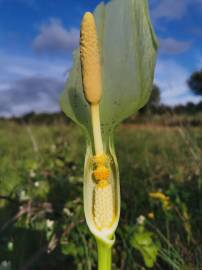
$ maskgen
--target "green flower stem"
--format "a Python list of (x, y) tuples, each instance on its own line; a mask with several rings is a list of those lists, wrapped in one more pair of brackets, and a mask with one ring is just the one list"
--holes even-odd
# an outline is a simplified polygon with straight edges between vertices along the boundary
[(97, 239), (98, 257), (98, 270), (111, 270), (112, 258), (112, 245), (110, 245), (98, 239)]
[(103, 152), (103, 147), (102, 136), (101, 132), (100, 119), (99, 104), (91, 104), (91, 114), (92, 124), (93, 134), (94, 140), (95, 154), (102, 154)]

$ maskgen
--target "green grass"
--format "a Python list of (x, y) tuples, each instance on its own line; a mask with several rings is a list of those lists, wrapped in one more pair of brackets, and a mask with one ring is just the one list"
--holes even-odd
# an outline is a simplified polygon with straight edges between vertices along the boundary
[[(21, 124), (10, 121), (1, 121), (0, 126), (0, 226), (0, 261), (10, 261), (13, 269), (55, 269), (95, 269), (96, 259), (95, 242), (91, 237), (85, 225), (82, 202), (82, 183), (83, 165), (85, 150), (85, 141), (80, 130), (73, 124), (66, 125), (61, 121), (50, 124)], [(202, 174), (201, 170), (202, 158), (202, 127), (169, 127), (151, 123), (146, 125), (123, 124), (117, 129), (115, 139), (120, 171), (122, 203), (122, 208), (120, 224), (117, 234), (117, 243), (114, 249), (114, 269), (144, 269), (144, 262), (139, 252), (130, 245), (130, 239), (137, 225), (136, 220), (138, 216), (143, 215), (147, 217), (148, 213), (153, 212), (155, 216), (154, 220), (148, 220), (145, 226), (145, 230), (152, 231), (156, 240), (162, 242), (159, 256), (153, 269), (200, 269), (202, 258), (201, 250), (202, 234), (200, 229), (202, 221)], [(170, 198), (171, 209), (167, 211), (162, 206), (160, 202), (152, 200), (148, 194), (159, 189)], [(180, 257), (188, 268), (178, 264)], [(49, 248), (49, 253), (43, 252)], [(22, 214), (16, 217), (16, 213)]]

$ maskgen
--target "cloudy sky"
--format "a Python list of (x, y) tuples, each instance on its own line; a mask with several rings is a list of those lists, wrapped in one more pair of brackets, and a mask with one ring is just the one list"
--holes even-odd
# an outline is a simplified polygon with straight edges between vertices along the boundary
[[(58, 99), (72, 63), (72, 50), (78, 45), (79, 35), (79, 27), (82, 16), (85, 11), (92, 11), (101, 0), (6, 0), (0, 0), (0, 115), (8, 116), (13, 115), (20, 115), (32, 111), (40, 112), (45, 111), (53, 112), (59, 110)], [(150, 0), (150, 11), (153, 23), (160, 43), (160, 47), (156, 69), (155, 82), (160, 86), (162, 103), (172, 105), (181, 103), (184, 104), (190, 101), (195, 102), (200, 101), (200, 97), (192, 95), (185, 82), (193, 70), (202, 69), (202, 0)]]

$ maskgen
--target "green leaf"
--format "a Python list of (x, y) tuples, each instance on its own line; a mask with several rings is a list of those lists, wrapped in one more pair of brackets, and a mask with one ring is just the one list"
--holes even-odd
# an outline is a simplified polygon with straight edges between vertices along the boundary
[(130, 242), (132, 246), (140, 252), (143, 257), (145, 264), (148, 268), (149, 268), (153, 267), (155, 262), (156, 262), (157, 257), (160, 246), (160, 244), (158, 241), (154, 241), (152, 237), (153, 235), (153, 233), (148, 231), (144, 228), (144, 230), (142, 227), (140, 231), (137, 227), (131, 238)]
[(67, 243), (69, 244), (65, 243), (67, 244), (61, 244), (61, 250), (62, 254), (67, 255), (76, 256), (77, 254), (77, 248), (75, 244), (73, 243)]
[[(148, 5), (147, 0), (113, 0), (107, 4), (101, 3), (94, 12), (98, 34), (101, 57), (103, 89), (103, 94), (100, 106), (100, 114), (103, 137), (107, 137), (118, 123), (132, 114), (145, 105), (150, 95), (153, 79), (157, 47), (157, 42), (153, 31), (148, 13)], [(61, 97), (61, 106), (65, 113), (69, 117), (78, 124), (91, 136), (91, 126), (89, 106), (84, 97), (82, 84), (79, 49), (74, 52), (74, 64), (71, 71), (64, 91)]]

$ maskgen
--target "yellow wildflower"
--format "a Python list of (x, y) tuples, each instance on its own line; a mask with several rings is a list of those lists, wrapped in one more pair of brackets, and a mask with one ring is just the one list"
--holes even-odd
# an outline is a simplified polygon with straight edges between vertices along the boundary
[(151, 198), (159, 200), (162, 202), (167, 202), (171, 199), (170, 198), (161, 192), (150, 192), (149, 195)]
[(170, 198), (163, 193), (159, 191), (157, 192), (150, 192), (149, 195), (151, 198), (158, 200), (162, 203), (163, 209), (167, 210), (170, 209)]

